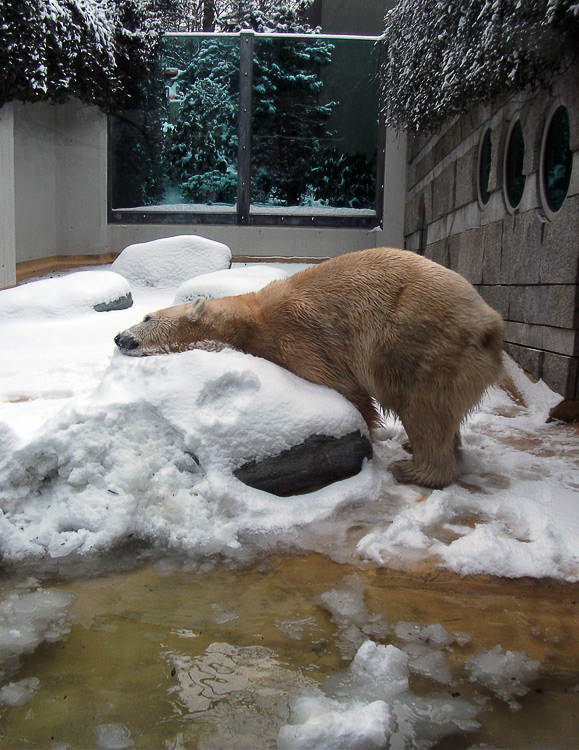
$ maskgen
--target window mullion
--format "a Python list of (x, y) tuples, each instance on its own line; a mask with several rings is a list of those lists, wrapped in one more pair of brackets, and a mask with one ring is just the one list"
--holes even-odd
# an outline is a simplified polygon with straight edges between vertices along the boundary
[(238, 134), (238, 172), (237, 195), (237, 224), (248, 225), (250, 218), (249, 214), (251, 193), (251, 152), (252, 118), (253, 61), (254, 35), (252, 31), (241, 31), (240, 36), (240, 72), (239, 95)]

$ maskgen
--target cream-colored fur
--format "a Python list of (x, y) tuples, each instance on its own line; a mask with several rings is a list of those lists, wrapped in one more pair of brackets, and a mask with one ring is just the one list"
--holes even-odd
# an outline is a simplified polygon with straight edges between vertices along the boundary
[(371, 431), (380, 423), (373, 401), (399, 417), (411, 443), (413, 458), (389, 465), (397, 480), (438, 488), (448, 484), (454, 476), (456, 450), (460, 444), (459, 425), (500, 372), (502, 352), (502, 321), (462, 276), (408, 251), (392, 249), (372, 249), (345, 255), (311, 267), (284, 280), (273, 282), (257, 293), (205, 301), (202, 297), (194, 302), (154, 313), (115, 339), (123, 352), (135, 356), (185, 350), (217, 341), (274, 362), (304, 378), (339, 391), (359, 409)]

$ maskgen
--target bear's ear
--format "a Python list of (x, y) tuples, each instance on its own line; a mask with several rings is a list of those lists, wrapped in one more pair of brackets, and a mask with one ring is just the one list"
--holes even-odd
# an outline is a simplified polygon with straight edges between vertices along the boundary
[(201, 315), (205, 306), (206, 298), (202, 296), (198, 296), (192, 303), (189, 312), (189, 317), (194, 320), (199, 318)]

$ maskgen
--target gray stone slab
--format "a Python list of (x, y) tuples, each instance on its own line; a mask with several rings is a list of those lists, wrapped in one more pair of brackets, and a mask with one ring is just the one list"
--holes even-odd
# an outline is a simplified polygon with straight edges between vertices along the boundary
[(126, 309), (132, 306), (133, 302), (131, 293), (130, 292), (112, 301), (95, 304), (93, 309), (98, 312), (102, 312), (120, 310)]
[(500, 282), (506, 284), (539, 284), (541, 280), (541, 260), (543, 251), (542, 242), (543, 229), (542, 224), (535, 211), (505, 217), (503, 224), (501, 270)]
[(303, 443), (272, 457), (257, 461), (248, 462), (234, 472), (235, 476), (249, 486), (280, 496), (287, 496), (304, 492), (358, 474), (364, 461), (372, 456), (372, 448), (369, 439), (358, 431), (340, 438), (324, 435), (313, 435), (306, 439)]
[(448, 166), (434, 180), (432, 187), (433, 220), (436, 220), (450, 213), (454, 209), (455, 193), (455, 161)]

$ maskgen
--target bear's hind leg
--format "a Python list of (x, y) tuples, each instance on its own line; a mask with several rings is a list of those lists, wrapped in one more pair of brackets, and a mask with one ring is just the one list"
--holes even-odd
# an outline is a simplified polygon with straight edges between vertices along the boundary
[(436, 409), (416, 408), (399, 415), (406, 432), (412, 448), (412, 459), (392, 462), (389, 468), (396, 480), (401, 483), (412, 483), (433, 488), (441, 488), (450, 483), (454, 477), (455, 463), (455, 453), (460, 444), (459, 427), (460, 419), (451, 414)]

